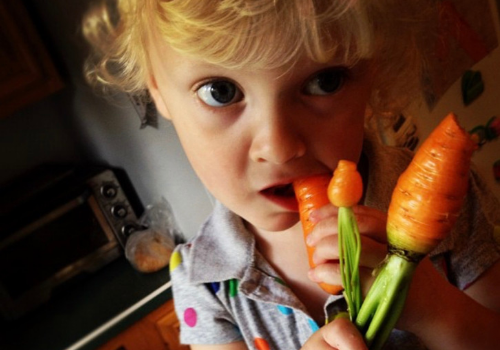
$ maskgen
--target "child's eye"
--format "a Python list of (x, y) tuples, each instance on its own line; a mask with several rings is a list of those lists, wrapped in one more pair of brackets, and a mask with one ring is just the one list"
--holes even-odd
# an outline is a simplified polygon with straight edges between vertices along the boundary
[(309, 95), (324, 95), (331, 94), (339, 90), (343, 85), (347, 77), (347, 71), (343, 68), (331, 68), (318, 73), (309, 80), (306, 84), (304, 88), (304, 92)]
[(205, 103), (210, 106), (215, 107), (222, 107), (240, 101), (242, 97), (242, 93), (235, 84), (229, 81), (223, 80), (219, 80), (215, 81), (209, 82), (203, 85), (197, 90), (197, 94), (200, 99)]

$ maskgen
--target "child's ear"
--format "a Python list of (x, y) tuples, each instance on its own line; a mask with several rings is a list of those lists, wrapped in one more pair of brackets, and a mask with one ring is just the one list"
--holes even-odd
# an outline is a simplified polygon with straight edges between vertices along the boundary
[(149, 80), (148, 81), (148, 87), (149, 93), (155, 104), (156, 108), (161, 115), (167, 119), (171, 120), (168, 110), (162, 97), (159, 91), (157, 83), (155, 78), (151, 75)]

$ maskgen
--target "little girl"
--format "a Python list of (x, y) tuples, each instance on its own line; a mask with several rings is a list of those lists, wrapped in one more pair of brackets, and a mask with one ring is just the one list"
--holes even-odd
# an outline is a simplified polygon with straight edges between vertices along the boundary
[[(135, 94), (150, 95), (161, 115), (172, 121), (186, 153), (199, 178), (218, 201), (213, 212), (194, 239), (177, 247), (170, 265), (176, 311), (181, 323), (181, 341), (195, 349), (239, 350), (244, 349), (366, 349), (354, 325), (342, 317), (329, 321), (327, 317), (346, 307), (341, 296), (326, 294), (316, 283), (341, 284), (337, 262), (337, 209), (330, 204), (312, 214), (317, 225), (308, 244), (316, 247), (317, 268), (309, 270), (292, 184), (299, 177), (333, 172), (340, 158), (357, 162), (366, 187), (361, 204), (355, 208), (362, 238), (361, 277), (365, 292), (373, 281), (372, 272), (386, 256), (386, 212), (394, 184), (411, 159), (410, 152), (380, 145), (366, 127), (367, 116), (400, 113), (421, 86), (423, 61), (421, 44), (433, 39), (437, 5), (434, 1), (244, 0), (117, 0), (94, 8), (85, 18), (84, 31), (95, 50), (86, 67), (89, 80)], [(475, 172), (470, 175), (470, 192), (453, 233), (418, 268), (403, 313), (385, 348), (390, 349), (495, 349), (500, 343), (500, 250), (493, 237), (494, 226), (500, 224), (500, 207)]]

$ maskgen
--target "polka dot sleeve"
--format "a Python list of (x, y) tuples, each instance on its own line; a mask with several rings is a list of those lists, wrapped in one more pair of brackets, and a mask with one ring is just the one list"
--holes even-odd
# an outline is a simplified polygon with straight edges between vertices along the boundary
[(180, 339), (182, 344), (224, 344), (242, 340), (241, 334), (236, 326), (232, 316), (221, 297), (223, 292), (218, 288), (218, 284), (197, 284), (189, 282), (189, 264), (190, 244), (178, 245), (171, 258), (170, 269), (175, 309), (178, 318), (180, 322)]

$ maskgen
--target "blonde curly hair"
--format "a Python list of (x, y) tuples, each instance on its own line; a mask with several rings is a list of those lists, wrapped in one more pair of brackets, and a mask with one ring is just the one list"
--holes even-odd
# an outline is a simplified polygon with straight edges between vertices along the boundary
[(83, 20), (83, 34), (94, 49), (85, 65), (85, 75), (91, 84), (107, 88), (116, 88), (132, 94), (140, 94), (148, 89), (146, 84), (151, 73), (148, 48), (152, 32), (156, 31), (172, 48), (183, 54), (198, 58), (227, 68), (268, 69), (292, 66), (303, 54), (320, 63), (340, 55), (348, 66), (364, 59), (372, 60), (376, 66), (374, 89), (370, 104), (371, 110), (383, 112), (401, 110), (421, 87), (423, 66), (425, 61), (422, 48), (431, 39), (437, 13), (435, 0), (414, 0), (410, 1), (390, 0), (103, 0), (88, 11)]

